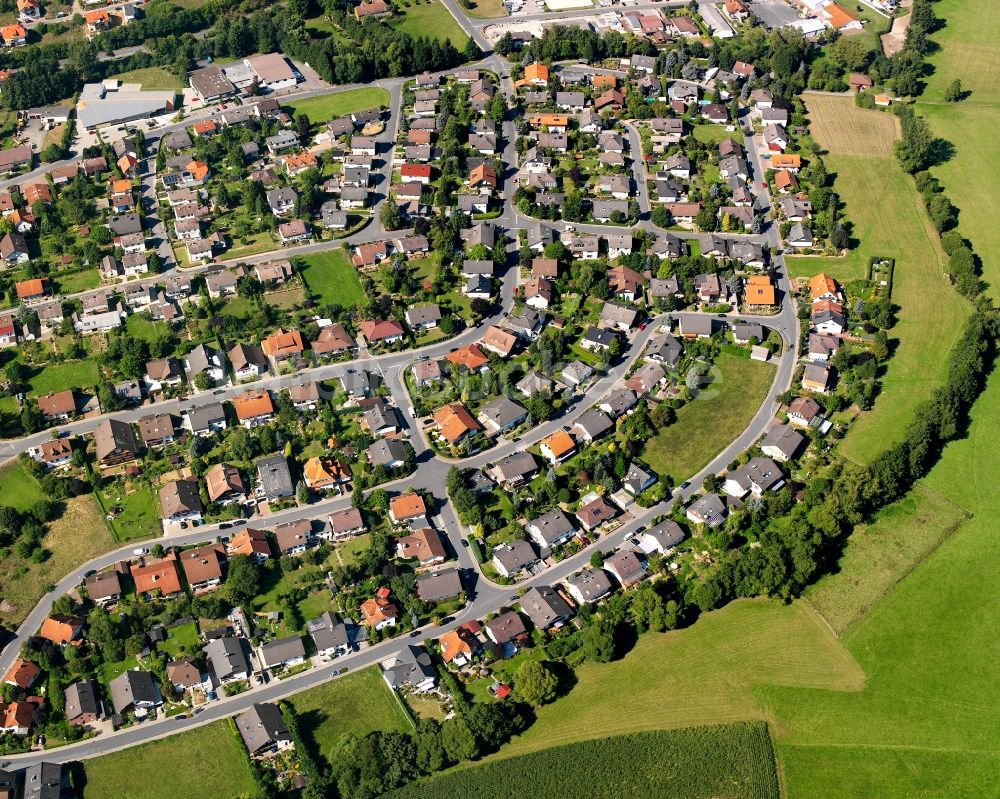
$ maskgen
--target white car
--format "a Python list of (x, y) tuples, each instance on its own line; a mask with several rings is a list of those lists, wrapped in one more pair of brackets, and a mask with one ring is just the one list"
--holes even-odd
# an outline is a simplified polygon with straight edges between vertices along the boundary
[(141, 547), (133, 550), (133, 555), (140, 556), (144, 556), (150, 553), (148, 548)]

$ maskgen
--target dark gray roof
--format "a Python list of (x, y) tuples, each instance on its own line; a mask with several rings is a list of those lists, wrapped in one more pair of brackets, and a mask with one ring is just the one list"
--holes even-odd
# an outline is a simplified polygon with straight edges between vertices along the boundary
[(64, 782), (63, 769), (61, 764), (42, 762), (30, 765), (24, 771), (23, 799), (59, 799), (62, 794), (62, 787)]
[(236, 717), (236, 724), (248, 750), (252, 755), (276, 743), (291, 740), (289, 732), (278, 707), (272, 703), (255, 703), (248, 710)]
[(64, 710), (66, 718), (71, 721), (84, 714), (99, 714), (100, 708), (97, 696), (97, 684), (92, 680), (82, 680), (67, 687), (64, 692)]
[(592, 439), (598, 438), (612, 428), (613, 424), (607, 415), (599, 409), (595, 408), (591, 408), (586, 411), (576, 420), (575, 425), (581, 429), (586, 435)]
[(571, 607), (555, 589), (550, 586), (538, 586), (527, 591), (520, 599), (520, 604), (522, 612), (529, 617), (536, 628), (544, 630), (558, 621), (574, 615)]
[(506, 481), (516, 477), (523, 477), (536, 471), (538, 467), (536, 461), (531, 453), (524, 451), (520, 451), (507, 456), (498, 461), (495, 465), (494, 470), (502, 479)]
[(372, 444), (368, 449), (368, 455), (370, 460), (373, 465), (388, 465), (397, 461), (405, 461), (407, 453), (405, 446), (402, 442), (393, 440), (381, 439)]
[(270, 456), (259, 458), (255, 463), (263, 488), (268, 499), (275, 499), (292, 495), (294, 491), (293, 483), (287, 460), (283, 455), (276, 454)]
[(526, 527), (535, 533), (544, 541), (546, 545), (550, 546), (567, 535), (575, 531), (572, 523), (562, 510), (556, 508), (528, 522)]
[(420, 574), (417, 578), (416, 587), (418, 596), (425, 602), (434, 602), (454, 597), (462, 593), (463, 588), (459, 571), (455, 568), (450, 567)]
[(677, 545), (682, 542), (685, 536), (683, 529), (673, 519), (668, 519), (652, 527), (644, 534), (654, 539), (661, 550), (669, 549)]
[(192, 431), (196, 432), (207, 429), (213, 424), (225, 423), (226, 419), (225, 409), (220, 402), (213, 402), (208, 404), (191, 407), (187, 412), (188, 418)]
[(349, 645), (349, 639), (346, 624), (331, 612), (327, 611), (317, 617), (307, 622), (306, 627), (307, 631), (313, 640), (317, 651), (321, 652), (327, 649), (345, 647)]
[(607, 575), (600, 569), (588, 568), (568, 579), (568, 583), (577, 589), (585, 601), (594, 601), (603, 596), (611, 590), (611, 583)]
[(427, 679), (436, 680), (437, 673), (434, 668), (429, 654), (421, 648), (408, 645), (399, 652), (391, 665), (383, 666), (383, 674), (390, 687), (394, 689), (407, 684), (415, 684)]
[(268, 668), (280, 665), (288, 661), (305, 656), (305, 649), (301, 637), (294, 635), (271, 641), (260, 646), (261, 665)]
[(117, 715), (138, 704), (158, 704), (162, 701), (159, 690), (150, 672), (133, 670), (123, 673), (110, 682), (110, 688), (113, 707)]
[(537, 555), (529, 542), (522, 540), (517, 540), (508, 545), (495, 549), (492, 556), (502, 565), (508, 574), (512, 574), (537, 560)]
[(211, 663), (214, 673), (219, 680), (225, 680), (239, 674), (251, 672), (246, 650), (247, 645), (244, 639), (228, 636), (215, 638), (206, 645), (205, 650), (207, 656)]

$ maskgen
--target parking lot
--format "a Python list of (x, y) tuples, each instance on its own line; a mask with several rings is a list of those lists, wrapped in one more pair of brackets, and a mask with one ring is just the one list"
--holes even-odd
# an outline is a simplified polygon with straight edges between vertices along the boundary
[(800, 15), (796, 9), (781, 0), (755, 0), (749, 4), (752, 12), (768, 29), (778, 28), (789, 25), (800, 19)]

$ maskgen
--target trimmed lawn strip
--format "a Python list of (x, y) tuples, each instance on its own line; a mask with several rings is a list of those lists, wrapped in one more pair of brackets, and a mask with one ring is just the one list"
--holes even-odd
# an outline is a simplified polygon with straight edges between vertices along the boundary
[(387, 91), (378, 87), (371, 86), (329, 94), (289, 103), (288, 107), (296, 114), (303, 113), (307, 115), (311, 122), (323, 122), (358, 111), (388, 105), (390, 97)]
[[(254, 795), (256, 789), (242, 743), (226, 719), (178, 735), (86, 761), (84, 766), (86, 775), (86, 799), (162, 799), (168, 781), (167, 793), (178, 796), (201, 797), (233, 797)], [(197, 766), (209, 759), (211, 767)]]
[(676, 484), (687, 479), (703, 467), (745, 428), (759, 408), (774, 378), (775, 368), (770, 364), (753, 361), (722, 352), (712, 371), (713, 383), (702, 390), (700, 397), (696, 397), (677, 410), (677, 421), (661, 431), (646, 444), (643, 459), (659, 474), (669, 475)]

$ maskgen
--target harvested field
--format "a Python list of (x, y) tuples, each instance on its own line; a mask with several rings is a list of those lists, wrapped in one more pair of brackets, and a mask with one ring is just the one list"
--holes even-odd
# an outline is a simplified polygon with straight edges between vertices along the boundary
[(855, 108), (852, 98), (808, 92), (805, 94), (810, 121), (810, 129), (815, 139), (825, 150), (838, 155), (892, 156), (893, 144), (899, 133), (898, 121), (894, 115), (879, 111)]

